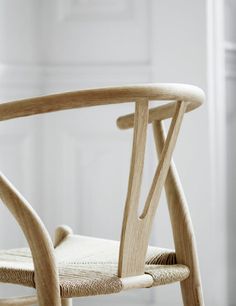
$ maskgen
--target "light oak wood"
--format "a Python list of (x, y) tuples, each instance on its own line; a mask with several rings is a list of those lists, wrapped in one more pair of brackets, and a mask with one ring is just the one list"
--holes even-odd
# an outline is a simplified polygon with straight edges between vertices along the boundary
[(73, 232), (71, 228), (70, 227), (66, 225), (62, 225), (57, 228), (55, 232), (54, 245), (55, 249), (69, 234), (73, 234)]
[[(59, 246), (62, 242), (68, 235), (73, 234), (73, 232), (72, 230), (69, 226), (65, 225), (61, 225), (63, 226), (59, 226), (55, 231), (54, 246), (55, 248)], [(72, 299), (68, 299), (70, 298), (66, 299), (61, 299), (61, 305), (64, 306), (72, 306)]]
[(36, 305), (37, 303), (37, 297), (35, 296), (28, 296), (24, 297), (20, 297), (12, 298), (0, 299), (0, 306), (23, 306)]
[[(149, 118), (148, 122), (151, 123), (155, 120), (159, 121), (173, 117), (174, 111), (176, 104), (175, 102), (171, 102), (158, 107), (153, 108), (149, 110)], [(129, 115), (122, 116), (117, 119), (117, 126), (121, 129), (128, 129), (134, 126), (134, 114), (127, 114)], [(187, 103), (186, 110), (186, 112), (189, 112), (193, 110), (198, 107), (199, 107), (200, 103), (201, 102), (196, 102), (192, 101), (191, 103)]]
[(152, 276), (147, 274), (142, 274), (144, 275), (133, 276), (125, 278), (121, 278), (122, 286), (123, 286), (123, 290), (127, 290), (136, 288), (145, 288), (152, 287), (153, 281), (153, 280)]
[[(111, 87), (95, 89), (89, 89), (45, 96), (4, 103), (0, 104), (0, 121), (20, 117), (69, 109), (109, 104), (120, 103), (135, 101), (141, 97), (147, 97), (148, 101), (155, 100), (170, 100), (174, 101), (179, 100), (189, 102), (189, 110), (200, 106), (204, 99), (204, 92), (195, 86), (180, 84), (146, 84), (144, 85), (137, 85), (117, 87)], [(162, 119), (172, 117), (174, 113), (175, 105), (171, 103), (169, 106), (161, 107), (162, 111)]]
[[(193, 86), (178, 84), (148, 84), (146, 85), (139, 85), (93, 89), (34, 98), (0, 104), (0, 121), (21, 117), (62, 110), (83, 107), (116, 103), (135, 102), (135, 113), (121, 117), (117, 121), (118, 126), (123, 129), (134, 127), (133, 144), (128, 189), (123, 221), (120, 246), (118, 269), (118, 273), (124, 289), (147, 287), (152, 286), (153, 282), (151, 275), (144, 275), (145, 258), (153, 220), (164, 184), (165, 186), (172, 225), (178, 263), (185, 264), (190, 268), (191, 273), (189, 278), (181, 283), (184, 306), (204, 306), (202, 294), (200, 277), (193, 231), (187, 205), (182, 192), (178, 178), (171, 160), (184, 114), (201, 105), (204, 100), (204, 95), (201, 90)], [(0, 198), (12, 213), (22, 230), (29, 244), (33, 259), (38, 302), (40, 306), (72, 306), (72, 299), (61, 299), (60, 295), (59, 278), (54, 249), (60, 246), (64, 239), (73, 232), (70, 228), (63, 226), (56, 229), (54, 246), (46, 229), (39, 217), (29, 204), (4, 176), (0, 173)], [(154, 132), (159, 161), (143, 211), (139, 217), (138, 211), (146, 142), (147, 126), (153, 121)], [(160, 121), (167, 118), (172, 118), (171, 124), (166, 139)], [(176, 101), (149, 110), (150, 100)], [(5, 300), (5, 304), (14, 302), (20, 304), (25, 298), (26, 305), (30, 305), (31, 297)]]
[[(122, 232), (121, 238), (119, 259), (118, 274), (120, 277), (124, 277), (138, 275), (144, 273), (144, 269), (146, 250), (145, 233), (143, 229), (143, 221), (138, 217), (137, 212), (139, 203), (140, 191), (141, 186), (145, 149), (148, 118), (148, 99), (143, 99), (136, 102), (133, 143), (132, 156), (131, 161), (129, 181), (125, 211), (123, 219)], [(134, 259), (134, 254), (140, 254)]]
[(47, 230), (38, 216), (29, 204), (19, 193), (7, 179), (3, 174), (0, 174), (0, 198), (10, 211), (15, 218), (22, 230), (28, 242), (32, 254), (35, 272), (35, 279), (38, 299), (40, 306), (60, 306), (60, 298), (59, 281), (55, 258), (53, 245)]
[[(142, 274), (144, 273), (144, 266), (151, 228), (161, 193), (168, 171), (172, 154), (174, 149), (180, 127), (186, 107), (185, 102), (177, 102), (176, 107), (175, 114), (172, 120), (166, 142), (155, 174), (153, 180), (142, 214), (138, 217), (138, 210), (142, 176), (146, 139), (146, 133), (148, 121), (148, 102), (144, 100), (136, 102), (136, 107), (134, 125), (134, 136), (129, 183), (126, 203), (123, 221), (119, 259), (118, 276), (123, 277), (132, 276)], [(139, 254), (135, 261), (134, 259), (134, 254)]]
[(72, 306), (72, 299), (63, 299), (61, 300), (62, 306)]
[[(204, 306), (204, 302), (203, 298), (199, 268), (197, 256), (196, 246), (194, 233), (189, 211), (185, 196), (173, 161), (172, 161), (165, 184), (166, 195), (168, 202), (168, 206), (171, 220), (175, 246), (177, 262), (188, 266), (191, 272), (189, 278), (182, 282), (181, 285), (183, 300), (185, 306)], [(153, 127), (157, 151), (159, 158), (163, 151), (165, 140), (163, 125), (160, 121), (153, 121)]]

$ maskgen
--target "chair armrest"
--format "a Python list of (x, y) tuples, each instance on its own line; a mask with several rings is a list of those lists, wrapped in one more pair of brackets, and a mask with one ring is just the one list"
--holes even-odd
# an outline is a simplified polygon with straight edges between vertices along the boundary
[[(156, 84), (156, 96), (153, 95), (150, 99), (149, 95), (148, 98), (151, 102), (151, 100), (172, 101), (172, 102), (150, 109), (148, 117), (148, 123), (152, 123), (154, 120), (159, 121), (173, 117), (175, 113), (176, 107), (176, 102), (179, 101), (186, 103), (186, 107), (185, 112), (189, 112), (199, 107), (204, 102), (205, 98), (204, 92), (201, 89), (191, 85), (179, 84)], [(117, 120), (117, 126), (121, 129), (128, 129), (134, 127), (134, 113), (132, 113), (127, 115), (119, 117)]]
[[(45, 296), (47, 296), (47, 305), (61, 305), (56, 303), (60, 302), (59, 279), (58, 272), (54, 255), (54, 248), (50, 237), (43, 223), (37, 214), (30, 205), (8, 180), (3, 174), (0, 174), (0, 197), (2, 201), (10, 211), (20, 226), (27, 240), (32, 254), (35, 272), (35, 278), (36, 286), (39, 302), (43, 299), (45, 302)], [(56, 294), (48, 294), (48, 288)]]
[[(191, 110), (201, 105), (204, 100), (204, 94), (202, 90), (192, 85), (178, 84), (165, 84), (161, 83), (159, 84), (146, 84), (122, 86), (88, 89), (71, 92), (62, 93), (26, 99), (10, 102), (0, 104), (0, 121), (21, 117), (57, 111), (76, 108), (89, 107), (99, 105), (113, 104), (117, 103), (134, 102), (141, 98), (146, 98), (150, 101), (154, 100), (171, 101), (187, 101), (191, 106)], [(170, 113), (174, 115), (174, 110)], [(174, 108), (170, 106), (170, 110)]]

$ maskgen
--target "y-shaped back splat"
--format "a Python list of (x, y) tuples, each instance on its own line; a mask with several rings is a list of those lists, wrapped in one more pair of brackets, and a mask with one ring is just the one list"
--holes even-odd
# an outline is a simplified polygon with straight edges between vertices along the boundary
[[(123, 222), (120, 248), (118, 274), (121, 277), (139, 275), (144, 273), (145, 260), (149, 238), (154, 216), (157, 208), (161, 193), (164, 184), (168, 173), (172, 155), (180, 128), (181, 124), (186, 108), (186, 103), (181, 101), (176, 102), (176, 108), (162, 152), (144, 208), (140, 217), (138, 214), (138, 210), (144, 161), (146, 140), (148, 121), (148, 99), (143, 98), (136, 101), (134, 124), (134, 130), (132, 154), (129, 181), (128, 189)], [(139, 254), (134, 257), (133, 254)]]

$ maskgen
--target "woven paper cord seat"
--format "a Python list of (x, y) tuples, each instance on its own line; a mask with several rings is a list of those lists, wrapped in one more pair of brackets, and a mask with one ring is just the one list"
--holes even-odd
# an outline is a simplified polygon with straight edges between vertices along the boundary
[[(119, 242), (115, 241), (75, 235), (68, 235), (56, 249), (56, 256), (59, 268), (61, 296), (66, 297), (86, 296), (93, 295), (116, 293), (122, 291), (122, 283), (117, 275), (117, 263), (119, 248)], [(156, 286), (183, 280), (189, 276), (189, 268), (183, 265), (176, 264), (176, 260), (175, 253), (171, 250), (154, 247), (149, 247), (146, 259), (146, 265), (145, 272), (151, 275), (154, 281), (153, 286)], [(0, 252), (0, 281), (6, 283), (12, 283), (31, 287), (35, 287), (33, 265), (31, 255), (28, 248), (5, 250)]]

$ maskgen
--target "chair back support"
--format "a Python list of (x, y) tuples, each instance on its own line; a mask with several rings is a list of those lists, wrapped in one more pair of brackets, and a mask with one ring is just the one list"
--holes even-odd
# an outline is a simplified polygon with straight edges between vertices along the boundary
[(150, 233), (154, 217), (160, 197), (161, 193), (169, 168), (172, 155), (176, 142), (179, 131), (186, 108), (186, 103), (180, 101), (176, 102), (176, 109), (172, 119), (167, 138), (161, 154), (159, 162), (145, 204), (143, 211), (139, 217), (138, 212), (143, 169), (148, 121), (149, 110), (148, 109), (148, 99), (144, 98), (137, 101), (135, 109), (133, 145), (130, 172), (127, 198), (126, 203), (123, 222), (119, 260), (119, 267), (118, 272), (120, 277), (124, 277), (138, 275), (144, 273), (145, 260)]

